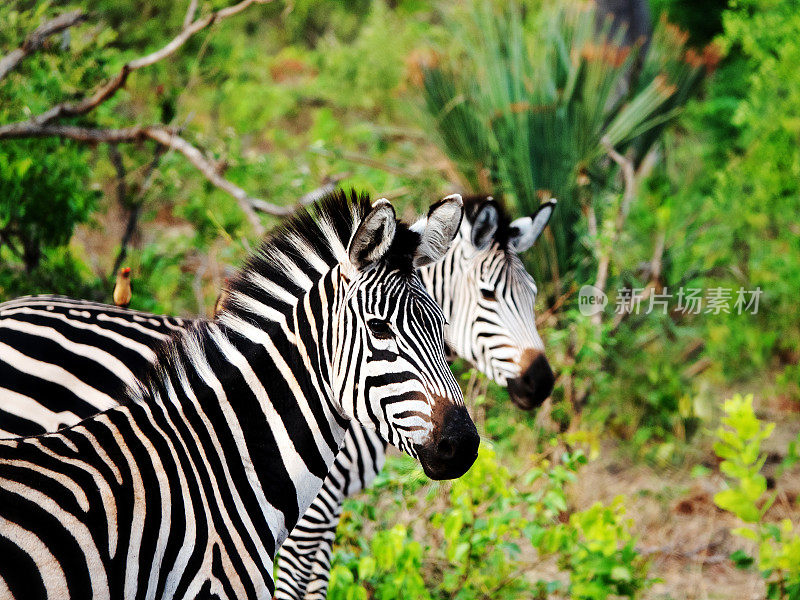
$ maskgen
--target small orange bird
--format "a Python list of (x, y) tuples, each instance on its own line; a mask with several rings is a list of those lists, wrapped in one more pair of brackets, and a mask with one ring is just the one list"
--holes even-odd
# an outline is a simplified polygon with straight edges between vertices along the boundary
[(223, 305), (229, 294), (228, 289), (229, 281), (230, 281), (228, 277), (225, 277), (223, 286), (219, 294), (215, 303), (213, 313), (213, 317), (216, 317), (222, 309)]
[(117, 276), (115, 286), (113, 292), (113, 300), (115, 305), (122, 307), (127, 308), (131, 300), (132, 295), (130, 277), (130, 273), (131, 269), (128, 266), (120, 270)]

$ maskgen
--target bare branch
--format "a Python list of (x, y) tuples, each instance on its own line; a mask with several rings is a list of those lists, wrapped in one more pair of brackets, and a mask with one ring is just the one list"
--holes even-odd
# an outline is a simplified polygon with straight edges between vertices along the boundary
[(245, 190), (237, 186), (220, 175), (215, 166), (204, 156), (200, 150), (178, 135), (164, 128), (148, 128), (146, 136), (181, 153), (214, 185), (234, 197), (252, 225), (254, 232), (260, 237), (266, 232), (255, 210), (278, 216), (283, 216), (293, 213), (294, 207), (283, 207), (249, 196)]
[(191, 36), (210, 25), (241, 12), (253, 3), (266, 4), (272, 0), (243, 0), (237, 4), (221, 9), (193, 22), (162, 48), (148, 55), (139, 58), (132, 61), (127, 65), (130, 71), (136, 70), (143, 67), (151, 65), (171, 55), (185, 43)]
[(115, 169), (117, 174), (117, 198), (119, 206), (124, 209), (127, 203), (127, 195), (128, 195), (126, 179), (127, 174), (122, 157), (116, 145), (113, 144), (109, 146), (109, 154), (111, 162)]
[[(126, 143), (150, 139), (168, 148), (173, 148), (185, 156), (212, 184), (234, 197), (247, 217), (257, 235), (261, 236), (265, 231), (256, 211), (279, 216), (290, 214), (295, 207), (282, 207), (248, 195), (246, 191), (224, 178), (215, 164), (198, 149), (178, 134), (176, 130), (165, 125), (138, 126), (116, 129), (101, 129), (68, 125), (50, 124), (55, 119), (86, 114), (115, 95), (125, 84), (130, 73), (136, 70), (153, 64), (173, 54), (193, 35), (212, 24), (239, 13), (252, 4), (266, 4), (272, 0), (243, 0), (229, 7), (218, 10), (196, 20), (192, 20), (196, 11), (196, 0), (191, 1), (181, 32), (160, 49), (125, 64), (116, 75), (96, 90), (92, 95), (75, 102), (62, 102), (28, 120), (0, 125), (0, 139), (39, 137), (61, 137), (92, 144), (101, 143)], [(32, 48), (43, 39), (40, 27), (25, 43)], [(11, 69), (21, 58), (10, 60), (6, 57), (2, 62), (8, 62)], [(48, 34), (54, 32), (50, 26)]]
[(324, 148), (311, 147), (310, 151), (316, 154), (331, 158), (340, 158), (347, 161), (360, 164), (395, 175), (411, 178), (419, 177), (420, 173), (418, 169), (410, 170), (384, 162), (362, 154), (344, 151), (340, 152), (334, 152)]
[(620, 233), (635, 196), (636, 186), (636, 175), (634, 166), (632, 161), (619, 153), (614, 149), (607, 137), (601, 139), (601, 143), (612, 160), (619, 165), (622, 171), (624, 180), (624, 189), (623, 198), (616, 217), (615, 226), (615, 232)]
[(321, 186), (305, 194), (299, 199), (298, 204), (303, 205), (312, 204), (327, 194), (335, 190), (340, 182), (351, 175), (348, 173), (339, 173), (325, 178)]
[(191, 25), (194, 20), (198, 5), (198, 0), (191, 0), (186, 13), (183, 24), (182, 29), (187, 29)]
[(81, 10), (71, 11), (48, 21), (41, 25), (28, 36), (20, 48), (14, 50), (0, 59), (0, 81), (23, 60), (27, 56), (39, 50), (47, 38), (68, 28), (84, 20), (86, 16)]
[(575, 283), (572, 283), (569, 290), (560, 296), (549, 306), (547, 310), (541, 313), (536, 317), (535, 322), (537, 328), (543, 326), (561, 307), (566, 301), (574, 295), (577, 290)]
[[(650, 276), (649, 282), (641, 292), (637, 294), (633, 294), (630, 300), (630, 307), (639, 305), (650, 297), (654, 293), (658, 291), (662, 268), (663, 254), (665, 247), (665, 233), (659, 230), (654, 246), (653, 254), (649, 264)], [(621, 324), (632, 312), (622, 310), (617, 313), (613, 321), (612, 331), (616, 331)]]
[[(151, 65), (169, 56), (179, 49), (191, 36), (208, 26), (240, 12), (252, 4), (256, 3), (263, 4), (272, 0), (243, 0), (237, 4), (212, 13), (193, 22), (163, 47), (149, 54), (126, 63), (114, 77), (104, 84), (92, 95), (77, 102), (63, 102), (56, 105), (44, 112), (31, 118), (28, 122), (38, 125), (44, 125), (55, 119), (85, 114), (112, 97), (124, 86), (130, 73), (141, 68)], [(24, 125), (24, 121), (10, 125)]]
[(408, 186), (401, 186), (392, 190), (384, 191), (380, 192), (379, 197), (384, 198), (391, 201), (411, 193), (411, 188)]
[[(128, 217), (125, 229), (120, 242), (120, 248), (118, 252), (111, 271), (107, 278), (109, 282), (115, 277), (127, 255), (129, 245), (138, 225), (138, 221), (144, 204), (144, 198), (152, 183), (154, 174), (162, 157), (167, 151), (166, 147), (159, 144), (155, 149), (153, 158), (146, 168), (140, 188), (133, 199), (127, 199), (127, 190), (118, 190), (118, 195), (120, 207), (128, 210)], [(114, 152), (118, 158), (114, 158), (114, 163), (119, 175), (124, 179), (124, 167), (120, 153)]]
[(281, 206), (250, 196), (246, 191), (220, 175), (213, 161), (204, 156), (201, 151), (179, 135), (172, 129), (162, 125), (156, 125), (115, 129), (101, 129), (67, 125), (45, 125), (41, 126), (28, 122), (0, 127), (0, 139), (46, 137), (60, 137), (93, 144), (104, 143), (128, 143), (148, 139), (179, 152), (190, 162), (215, 186), (234, 197), (247, 216), (257, 234), (262, 236), (265, 230), (256, 213), (258, 211), (277, 216), (287, 216), (295, 210), (296, 206)]
[[(601, 142), (609, 156), (622, 170), (624, 182), (623, 196), (618, 208), (610, 241), (607, 247), (603, 248), (600, 240), (597, 236), (598, 231), (596, 218), (593, 208), (590, 207), (589, 222), (590, 229), (594, 229), (594, 236), (597, 241), (598, 266), (595, 284), (597, 301), (601, 301), (601, 296), (605, 291), (607, 283), (611, 258), (611, 249), (619, 238), (622, 232), (626, 219), (636, 195), (636, 174), (633, 162), (615, 150), (608, 139), (604, 137)], [(596, 327), (602, 323), (602, 312), (597, 312), (591, 316), (591, 320)]]

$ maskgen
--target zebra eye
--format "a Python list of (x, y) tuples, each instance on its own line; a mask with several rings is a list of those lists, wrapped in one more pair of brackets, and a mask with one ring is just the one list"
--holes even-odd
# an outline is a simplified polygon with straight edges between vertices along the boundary
[(480, 288), (480, 291), (482, 296), (484, 300), (494, 301), (496, 298), (495, 290), (491, 289)]
[(374, 336), (379, 339), (390, 339), (394, 337), (394, 334), (388, 321), (374, 318), (369, 320), (367, 324)]

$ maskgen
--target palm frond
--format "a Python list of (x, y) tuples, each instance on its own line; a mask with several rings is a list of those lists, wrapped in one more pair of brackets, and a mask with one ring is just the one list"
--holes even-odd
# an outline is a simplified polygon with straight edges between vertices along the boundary
[(476, 2), (465, 20), (452, 24), (464, 46), (463, 58), (457, 66), (438, 66), (425, 71), (424, 98), (442, 139), (444, 149), (476, 190), (485, 188), (484, 172), (488, 173), (490, 188), (501, 194), (523, 214), (533, 212), (544, 198), (558, 197), (560, 206), (551, 222), (552, 240), (558, 263), (549, 268), (540, 263), (532, 265), (538, 277), (549, 279), (555, 273), (564, 273), (586, 256), (576, 231), (585, 197), (579, 184), (587, 173), (592, 175), (594, 189), (599, 191), (615, 184), (616, 166), (606, 158), (604, 139), (637, 161), (643, 158), (696, 89), (704, 74), (702, 61), (687, 59), (686, 38), (662, 20), (646, 48), (623, 46), (624, 30), (600, 21), (594, 3), (570, 2), (546, 8), (533, 19), (513, 3), (495, 14), (491, 3)]

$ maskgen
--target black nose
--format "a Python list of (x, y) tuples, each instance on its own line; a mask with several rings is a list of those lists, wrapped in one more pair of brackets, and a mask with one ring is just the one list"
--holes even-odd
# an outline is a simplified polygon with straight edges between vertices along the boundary
[(464, 406), (451, 406), (445, 413), (439, 426), (434, 430), (433, 439), (428, 443), (417, 448), (419, 457), (426, 474), (432, 479), (440, 480), (457, 478), (464, 474), (472, 465), (477, 457), (479, 444), (479, 438), (476, 428)]
[(511, 399), (516, 405), (525, 410), (530, 410), (539, 406), (551, 395), (555, 381), (555, 377), (547, 360), (543, 354), (537, 353), (518, 378), (507, 381)]

